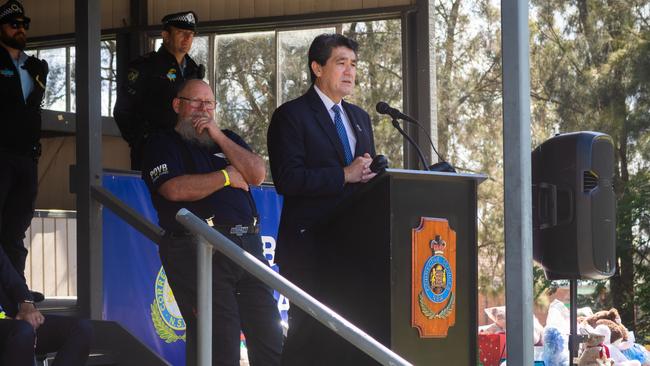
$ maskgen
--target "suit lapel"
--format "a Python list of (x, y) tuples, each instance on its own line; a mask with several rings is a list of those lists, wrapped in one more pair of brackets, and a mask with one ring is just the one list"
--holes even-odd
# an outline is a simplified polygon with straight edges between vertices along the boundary
[(335, 149), (342, 165), (345, 166), (345, 159), (342, 144), (331, 118), (322, 101), (312, 85), (306, 94), (310, 107), (314, 110), (316, 119)]
[(343, 100), (342, 104), (356, 137), (356, 145), (354, 155), (354, 157), (361, 156), (365, 153), (369, 151), (366, 145), (365, 132), (360, 123), (356, 115), (354, 115), (348, 103)]

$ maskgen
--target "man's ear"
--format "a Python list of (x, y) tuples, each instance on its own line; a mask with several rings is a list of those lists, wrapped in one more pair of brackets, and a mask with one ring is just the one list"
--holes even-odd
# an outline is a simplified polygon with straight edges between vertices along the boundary
[(180, 106), (181, 100), (177, 97), (175, 97), (172, 102), (172, 107), (176, 114), (178, 114), (180, 110)]
[(312, 72), (317, 76), (315, 77), (320, 77), (322, 74), (322, 66), (316, 61), (312, 61), (310, 65), (311, 67)]
[(168, 40), (170, 36), (170, 32), (169, 32), (165, 30), (164, 29), (161, 33), (162, 39), (163, 39), (163, 43), (167, 43)]

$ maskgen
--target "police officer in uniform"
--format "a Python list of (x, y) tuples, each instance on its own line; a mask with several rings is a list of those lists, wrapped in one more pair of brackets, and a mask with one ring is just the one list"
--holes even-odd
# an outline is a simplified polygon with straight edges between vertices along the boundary
[[(25, 262), (27, 254), (23, 241), (25, 232), (31, 223), (37, 191), (37, 163), (41, 150), (39, 141), (41, 133), (41, 103), (43, 99), (48, 71), (47, 62), (25, 54), (26, 34), (30, 24), (30, 18), (26, 16), (21, 1), (9, 0), (0, 7), (0, 107), (3, 132), (0, 135), (0, 243), (6, 254), (20, 276), (24, 277)], [(42, 294), (34, 293), (35, 300), (42, 300)]]
[(178, 88), (185, 80), (194, 79), (203, 79), (205, 75), (205, 69), (203, 65), (198, 65), (188, 54), (191, 48), (196, 29), (197, 18), (195, 13), (190, 11), (166, 15), (162, 20), (164, 29), (162, 32), (163, 44), (157, 51), (148, 53), (138, 58), (130, 63), (126, 77), (122, 76), (121, 82), (114, 110), (114, 117), (123, 137), (131, 148), (131, 169), (139, 170), (142, 157), (142, 149), (144, 141), (148, 135), (155, 131), (174, 128), (176, 117), (171, 105)]
[[(211, 88), (202, 80), (190, 80), (184, 84), (173, 102), (173, 110), (178, 113), (178, 120), (174, 130), (161, 131), (150, 136), (144, 149), (142, 176), (148, 187), (159, 218), (159, 224), (167, 232), (160, 245), (159, 254), (175, 298), (187, 325), (188, 349), (192, 349), (196, 325), (196, 238), (189, 233), (174, 219), (179, 208), (187, 208), (262, 262), (268, 265), (262, 251), (263, 247), (258, 231), (256, 208), (249, 190), (249, 184), (258, 185), (264, 180), (266, 171), (264, 161), (234, 132), (220, 129), (214, 119), (215, 100)], [(240, 358), (240, 330), (245, 333), (251, 366), (279, 365), (282, 345), (282, 333), (279, 314), (272, 290), (219, 252), (215, 252), (213, 260), (213, 363), (219, 365), (238, 366)], [(194, 351), (188, 351), (188, 365), (194, 365)]]

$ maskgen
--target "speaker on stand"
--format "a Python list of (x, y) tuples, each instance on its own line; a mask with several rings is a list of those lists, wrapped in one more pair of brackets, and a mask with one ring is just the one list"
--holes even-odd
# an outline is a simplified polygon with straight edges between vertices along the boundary
[(569, 343), (572, 364), (577, 352), (577, 279), (607, 279), (615, 273), (616, 265), (615, 243), (616, 239), (616, 201), (613, 187), (614, 167), (614, 146), (611, 136), (598, 132), (584, 131), (557, 135), (545, 141), (532, 152), (533, 258), (544, 268), (546, 276), (549, 280), (565, 279), (570, 281), (571, 303), (571, 332)]

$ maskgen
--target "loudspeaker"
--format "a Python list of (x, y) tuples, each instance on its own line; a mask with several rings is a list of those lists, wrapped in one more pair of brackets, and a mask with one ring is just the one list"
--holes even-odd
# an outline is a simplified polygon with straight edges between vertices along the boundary
[(616, 261), (615, 245), (616, 239), (616, 201), (613, 187), (614, 167), (614, 148), (612, 138), (606, 134), (588, 131), (556, 135), (543, 143), (532, 152), (533, 255), (535, 260), (543, 266), (548, 279), (601, 279), (610, 277), (615, 273)]

